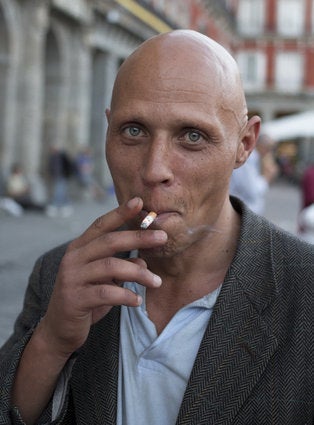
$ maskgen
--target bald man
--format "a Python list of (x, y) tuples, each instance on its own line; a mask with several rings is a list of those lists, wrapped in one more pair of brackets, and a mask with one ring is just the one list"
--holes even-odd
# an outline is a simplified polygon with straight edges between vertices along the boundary
[[(179, 30), (157, 36), (143, 43), (121, 66), (114, 86), (110, 108), (106, 112), (108, 124), (106, 153), (116, 192), (119, 206), (98, 219), (77, 239), (42, 256), (37, 262), (31, 275), (24, 308), (16, 323), (15, 332), (2, 350), (0, 390), (2, 423), (25, 424), (110, 424), (118, 425), (249, 424), (301, 425), (313, 423), (313, 336), (310, 324), (313, 319), (313, 247), (283, 232), (249, 210), (237, 199), (229, 197), (229, 181), (233, 170), (244, 163), (254, 148), (259, 133), (260, 117), (248, 119), (245, 99), (236, 63), (226, 50), (209, 38), (193, 31)], [(147, 229), (141, 229), (141, 223), (151, 210), (158, 215)]]

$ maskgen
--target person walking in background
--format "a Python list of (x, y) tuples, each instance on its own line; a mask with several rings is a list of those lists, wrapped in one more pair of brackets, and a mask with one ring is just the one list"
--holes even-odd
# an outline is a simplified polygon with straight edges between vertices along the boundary
[(6, 195), (20, 205), (24, 209), (28, 210), (29, 209), (41, 211), (45, 210), (44, 209), (44, 205), (36, 203), (33, 198), (30, 184), (23, 170), (22, 166), (18, 163), (14, 163), (11, 168), (10, 173), (6, 181)]
[(93, 182), (93, 176), (94, 162), (92, 157), (90, 147), (85, 147), (80, 149), (76, 157), (75, 163), (76, 165), (76, 170), (78, 181), (84, 192), (84, 196), (89, 197), (91, 190)]
[(91, 151), (90, 147), (87, 146), (80, 149), (76, 157), (75, 164), (76, 171), (79, 184), (82, 189), (84, 198), (87, 199), (93, 198), (103, 202), (106, 196), (104, 190), (96, 180), (94, 174), (94, 160)]
[(278, 176), (278, 167), (273, 158), (273, 153), (274, 143), (272, 139), (265, 135), (261, 135), (258, 139), (255, 149), (251, 153), (249, 157), (244, 165), (234, 170), (231, 177), (230, 186), (230, 194), (242, 199), (252, 211), (259, 214), (263, 214), (265, 209), (265, 197), (271, 182)]
[(301, 179), (300, 189), (301, 187), (301, 210), (299, 214), (298, 219), (299, 235), (304, 239), (313, 244), (314, 242), (314, 161), (307, 166)]
[(67, 152), (57, 146), (51, 146), (50, 153), (48, 160), (48, 172), (50, 180), (52, 196), (51, 197), (51, 202), (47, 209), (47, 216), (53, 217), (60, 214), (63, 218), (72, 215), (72, 208), (70, 204), (69, 189), (69, 180), (74, 172), (73, 164)]
[(308, 207), (314, 203), (314, 162), (313, 162), (306, 168), (302, 177), (301, 182), (302, 205), (302, 209)]

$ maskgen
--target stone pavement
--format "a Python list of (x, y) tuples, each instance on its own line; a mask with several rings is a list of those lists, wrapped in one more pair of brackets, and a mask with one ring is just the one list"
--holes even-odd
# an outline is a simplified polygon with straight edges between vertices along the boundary
[[(78, 202), (74, 204), (74, 212), (72, 216), (67, 218), (51, 218), (39, 213), (27, 213), (19, 218), (4, 215), (0, 215), (0, 347), (11, 332), (15, 319), (22, 306), (23, 298), (27, 280), (35, 261), (43, 252), (80, 234), (95, 218), (114, 207), (116, 201), (111, 197), (104, 203), (99, 203), (92, 201)], [(273, 186), (267, 197), (267, 205), (265, 216), (287, 230), (294, 233), (296, 229), (296, 220), (299, 207), (299, 192), (297, 187), (281, 183)]]

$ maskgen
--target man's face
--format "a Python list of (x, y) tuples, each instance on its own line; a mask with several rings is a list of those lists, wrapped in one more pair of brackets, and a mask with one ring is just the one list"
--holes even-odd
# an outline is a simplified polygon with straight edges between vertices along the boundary
[(139, 223), (149, 211), (157, 211), (158, 217), (150, 228), (160, 228), (167, 232), (169, 241), (167, 248), (170, 254), (179, 252), (195, 242), (205, 234), (220, 231), (221, 218), (228, 200), (229, 179), (235, 164), (239, 139), (239, 131), (234, 118), (222, 108), (219, 89), (215, 78), (209, 83), (210, 76), (206, 75), (195, 76), (192, 80), (189, 69), (182, 69), (179, 75), (169, 67), (165, 73), (162, 69), (133, 71), (128, 79), (124, 79), (115, 93), (111, 111), (107, 113), (108, 120), (107, 149), (107, 159), (112, 175), (119, 203), (125, 202), (135, 196), (140, 196), (144, 203), (143, 212), (136, 222), (131, 223), (132, 228), (139, 228)]

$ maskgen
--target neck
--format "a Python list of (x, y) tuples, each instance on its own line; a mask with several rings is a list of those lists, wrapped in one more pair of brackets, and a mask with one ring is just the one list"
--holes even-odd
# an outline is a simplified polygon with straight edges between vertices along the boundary
[(169, 258), (152, 258), (146, 259), (149, 269), (160, 276), (163, 282), (160, 288), (156, 289), (147, 289), (146, 296), (147, 311), (159, 331), (165, 326), (176, 312), (184, 306), (214, 291), (223, 281), (229, 267), (235, 254), (240, 227), (240, 217), (233, 209), (229, 218), (219, 225), (219, 231), (211, 233), (192, 245), (188, 249)]

